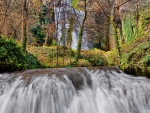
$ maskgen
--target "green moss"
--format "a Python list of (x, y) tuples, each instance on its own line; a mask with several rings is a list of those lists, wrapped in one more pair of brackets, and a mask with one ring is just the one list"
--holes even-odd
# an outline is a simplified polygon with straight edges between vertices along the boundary
[(120, 37), (119, 32), (119, 30), (114, 23), (113, 27), (114, 25), (114, 31), (115, 43), (116, 48), (118, 52), (118, 54), (121, 58), (121, 54), (120, 45), (122, 44), (119, 43), (120, 41), (119, 35)]
[(135, 29), (136, 24), (133, 18), (134, 17), (126, 17), (128, 18), (124, 18), (123, 21), (122, 26), (123, 24), (123, 36), (125, 39), (126, 43), (128, 43), (132, 42), (136, 35), (136, 27)]
[(150, 68), (150, 55), (149, 55), (142, 57), (142, 58), (139, 63), (144, 65), (145, 66), (149, 66)]
[(75, 56), (74, 64), (76, 65), (80, 56), (81, 46), (83, 33), (83, 27), (81, 27), (79, 34), (78, 42), (76, 55)]
[(146, 74), (150, 73), (150, 71), (146, 70), (148, 69), (146, 68), (150, 66), (150, 42), (147, 42), (139, 44), (135, 49), (133, 45), (132, 48), (129, 52), (124, 54), (120, 60), (121, 63), (120, 64), (121, 68), (127, 72), (129, 72), (133, 74), (135, 74), (139, 76), (143, 76), (145, 75), (149, 76)]
[(23, 52), (26, 53), (26, 49), (27, 37), (24, 37), (22, 43)]
[(136, 75), (141, 76), (145, 76), (150, 77), (149, 74), (150, 76), (150, 41), (149, 30), (150, 16), (148, 15), (150, 12), (150, 7), (145, 10), (139, 10), (138, 15), (136, 14), (129, 15), (123, 18), (123, 35), (125, 39), (126, 39), (124, 44), (122, 45), (121, 46), (121, 50), (122, 56), (119, 61), (120, 62), (119, 64), (122, 69), (127, 72)]

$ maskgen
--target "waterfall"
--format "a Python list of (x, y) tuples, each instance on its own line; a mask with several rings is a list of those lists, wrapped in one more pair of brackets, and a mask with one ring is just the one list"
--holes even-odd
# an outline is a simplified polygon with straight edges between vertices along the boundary
[[(55, 17), (56, 28), (57, 32), (56, 35), (58, 36), (56, 36), (59, 43), (57, 44), (64, 46), (66, 45), (66, 40), (67, 30), (69, 27), (69, 18), (75, 18), (74, 28), (71, 34), (72, 34), (72, 41), (71, 45), (72, 49), (77, 49), (78, 37), (80, 29), (80, 26), (83, 20), (84, 15), (84, 11), (76, 10), (78, 9), (73, 9), (73, 7), (71, 5), (71, 0), (61, 0), (61, 3), (58, 4), (58, 1), (56, 0), (54, 9)], [(88, 49), (88, 44), (87, 35), (86, 31), (84, 31), (83, 36), (82, 45), (82, 49)]]
[(146, 78), (142, 77), (135, 77), (126, 74), (122, 72), (118, 69), (112, 69), (106, 68), (102, 69), (96, 68), (77, 68), (67, 69), (64, 68), (60, 69), (44, 69), (28, 70), (23, 72), (19, 72), (10, 74), (4, 73), (6, 74), (0, 74), (0, 113), (150, 113), (150, 80)]

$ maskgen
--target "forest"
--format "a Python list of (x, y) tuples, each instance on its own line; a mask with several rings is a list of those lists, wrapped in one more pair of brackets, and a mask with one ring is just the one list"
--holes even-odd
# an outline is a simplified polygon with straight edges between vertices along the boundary
[(7, 72), (23, 70), (40, 68), (81, 67), (106, 66), (117, 66), (127, 73), (133, 74), (139, 76), (143, 76), (150, 77), (150, 0), (1, 0), (0, 3), (0, 72)]

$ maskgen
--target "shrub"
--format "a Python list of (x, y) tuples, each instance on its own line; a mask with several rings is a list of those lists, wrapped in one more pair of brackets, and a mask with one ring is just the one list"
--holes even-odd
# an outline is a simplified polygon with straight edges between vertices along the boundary
[(118, 52), (115, 48), (113, 51), (109, 51), (105, 53), (105, 57), (107, 58), (108, 63), (110, 66), (119, 65), (119, 59), (118, 61), (119, 57)]
[(37, 58), (38, 57), (36, 57), (30, 53), (27, 53), (26, 58), (26, 68), (29, 69), (33, 69), (41, 67), (41, 65)]
[(149, 41), (144, 43), (139, 43), (138, 45), (134, 44), (133, 45), (131, 49), (131, 50), (124, 54), (123, 54), (121, 59), (120, 60), (121, 64), (120, 62), (120, 65), (123, 70), (125, 70), (125, 72), (133, 74), (140, 76), (145, 76), (150, 77), (148, 76), (150, 72), (149, 68), (150, 64), (150, 57), (149, 53), (150, 49), (150, 43)]
[(78, 67), (87, 67), (91, 66), (91, 63), (88, 61), (84, 59), (79, 59), (79, 60), (77, 64)]
[(42, 28), (39, 24), (35, 25), (30, 28), (30, 30), (32, 34), (36, 39), (36, 43), (44, 43), (45, 39), (44, 41), (45, 35), (45, 34)]
[(15, 71), (25, 69), (37, 68), (41, 67), (41, 66), (39, 62), (36, 57), (29, 53), (28, 52), (25, 56), (24, 54), (21, 47), (17, 45), (17, 44), (13, 39), (9, 39), (5, 37), (1, 36), (0, 37), (0, 72), (4, 72)]
[(10, 71), (19, 70), (24, 69), (25, 60), (25, 56), (23, 54), (21, 47), (18, 46), (16, 42), (12, 39), (6, 39), (5, 37), (1, 36), (0, 37), (0, 70), (1, 72)]
[(107, 65), (107, 62), (105, 57), (104, 56), (103, 52), (99, 50), (85, 50), (87, 51), (82, 51), (80, 57), (81, 58), (86, 60), (90, 62), (92, 66), (103, 66)]

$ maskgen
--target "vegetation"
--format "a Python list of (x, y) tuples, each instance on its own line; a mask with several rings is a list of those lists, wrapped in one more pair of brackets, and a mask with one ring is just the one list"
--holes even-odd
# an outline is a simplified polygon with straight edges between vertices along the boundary
[[(46, 47), (48, 46), (39, 47), (35, 47), (31, 46), (27, 48), (29, 52), (34, 54), (38, 59), (43, 66), (44, 67), (57, 67), (57, 48), (56, 46)], [(98, 50), (82, 50), (80, 55), (79, 60), (76, 66), (82, 67), (83, 66), (87, 67), (92, 66), (102, 66), (107, 65), (107, 62), (104, 56), (104, 51)], [(75, 50), (71, 50), (70, 52), (70, 48), (64, 47), (59, 47), (58, 50), (58, 67), (74, 67), (74, 58), (77, 51)], [(71, 51), (71, 55), (70, 53)]]
[(33, 37), (35, 37), (35, 43), (37, 44), (44, 43), (45, 39), (44, 41), (45, 35), (45, 34), (40, 25), (38, 23), (37, 25), (31, 26), (30, 30), (31, 30), (32, 35), (33, 33)]
[(9, 70), (7, 71), (19, 70), (24, 69), (25, 65), (24, 66), (25, 62), (25, 55), (24, 57), (23, 52), (21, 48), (22, 47), (17, 46), (16, 42), (12, 39), (7, 39), (4, 37), (0, 36), (0, 54), (1, 52), (0, 57), (0, 65), (1, 71), (5, 70), (3, 71)]
[(26, 54), (26, 56), (23, 52), (23, 51), (22, 47), (18, 46), (18, 45), (13, 39), (9, 39), (5, 37), (1, 36), (0, 37), (0, 54), (1, 52), (0, 57), (0, 70), (1, 68), (0, 72), (10, 71), (14, 71), (19, 70), (31, 68), (38, 68), (40, 67), (40, 63), (38, 61), (36, 57), (29, 53)]
[[(136, 75), (141, 76), (145, 76), (150, 77), (149, 75), (150, 73), (149, 59), (150, 53), (150, 39), (149, 30), (150, 32), (149, 23), (150, 23), (149, 16), (147, 16), (147, 13), (150, 12), (150, 11), (148, 8), (146, 11), (140, 10), (138, 20), (138, 24), (137, 22), (134, 14), (130, 15), (128, 14), (123, 20), (123, 37), (125, 38), (125, 42), (121, 44), (121, 52), (122, 56), (119, 58), (116, 51), (115, 50), (107, 54), (110, 56), (106, 59), (109, 59), (109, 63), (115, 65), (119, 65), (125, 72)], [(118, 59), (117, 61), (113, 59)]]
[[(139, 76), (148, 76), (150, 72), (150, 15), (149, 17), (150, 9), (149, 0), (143, 0), (141, 3), (141, 0), (97, 0), (93, 1), (83, 0), (71, 0), (71, 6), (68, 1), (62, 4), (62, 1), (60, 0), (54, 4), (54, 0), (45, 2), (41, 0), (28, 1), (28, 0), (6, 2), (5, 0), (1, 0), (0, 5), (1, 12), (0, 13), (0, 68), (4, 71), (12, 71), (25, 69), (42, 68), (58, 67), (91, 66), (104, 66), (108, 65), (112, 66), (117, 65), (125, 71)], [(86, 36), (90, 49), (88, 50), (82, 50), (83, 36)], [(75, 37), (78, 38), (76, 46), (77, 46), (76, 50), (72, 49), (72, 45)]]

